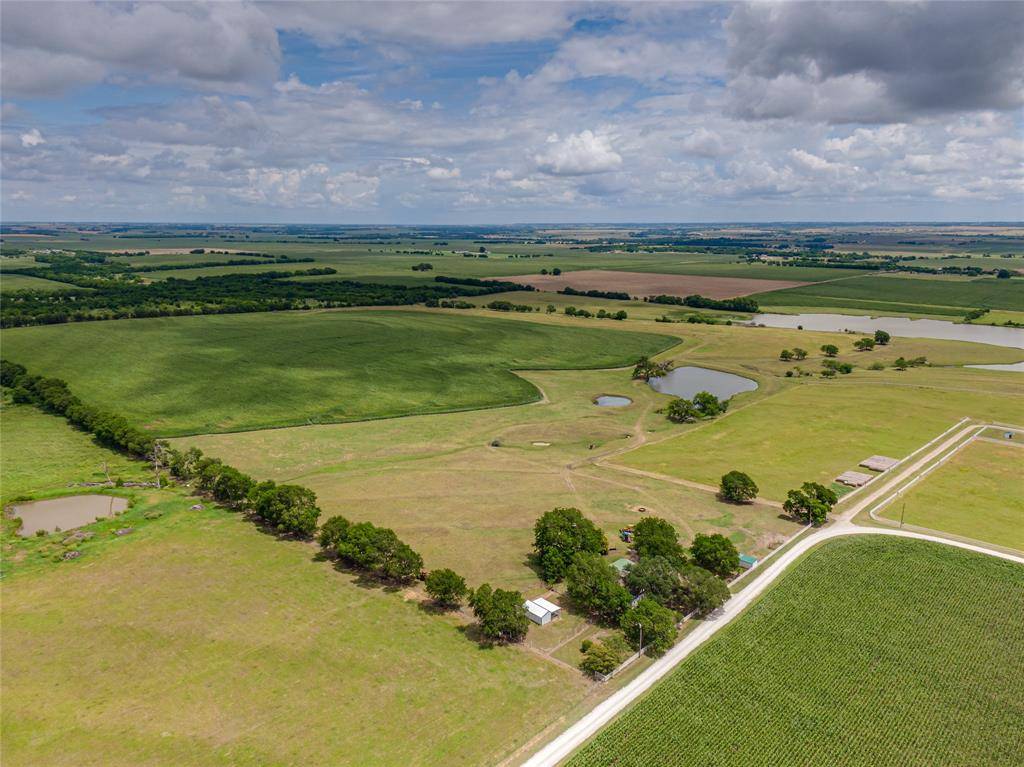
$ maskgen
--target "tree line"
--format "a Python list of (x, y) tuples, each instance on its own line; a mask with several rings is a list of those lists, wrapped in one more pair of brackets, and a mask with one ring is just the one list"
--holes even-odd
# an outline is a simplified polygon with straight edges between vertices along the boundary
[(749, 313), (758, 313), (759, 305), (753, 298), (743, 297), (717, 300), (705, 297), (698, 294), (683, 297), (668, 295), (661, 295), (650, 297), (645, 297), (645, 301), (653, 303), (671, 305), (683, 305), (694, 308), (698, 308)]

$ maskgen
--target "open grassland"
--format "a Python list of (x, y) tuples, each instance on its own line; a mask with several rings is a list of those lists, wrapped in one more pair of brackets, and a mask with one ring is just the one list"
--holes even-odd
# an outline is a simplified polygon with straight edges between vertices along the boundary
[(801, 282), (698, 275), (675, 275), (663, 273), (589, 269), (560, 275), (519, 275), (508, 277), (511, 281), (529, 285), (541, 290), (556, 291), (571, 287), (577, 290), (595, 290), (625, 292), (632, 296), (655, 296), (664, 294), (682, 296), (697, 294), (716, 299), (739, 297), (767, 290), (779, 290), (806, 284)]
[(27, 290), (50, 291), (74, 289), (74, 285), (32, 276), (19, 274), (15, 271), (4, 271), (0, 277), (0, 292), (9, 292), (19, 290)]
[(113, 409), (163, 435), (261, 428), (316, 422), (333, 422), (524, 403), (539, 398), (537, 389), (509, 369), (619, 367), (676, 343), (674, 338), (646, 333), (606, 332), (592, 326), (568, 328), (547, 324), (527, 325), (498, 318), (423, 312), (366, 310), (167, 318), (11, 329), (3, 332), (4, 355), (43, 375), (63, 377), (84, 401)]
[(91, 436), (70, 428), (62, 417), (45, 414), (31, 406), (5, 404), (0, 412), (0, 490), (4, 504), (19, 496), (68, 488), (69, 483), (105, 481), (104, 466), (112, 479), (140, 479), (144, 472), (143, 465), (97, 445)]
[(841, 308), (847, 305), (867, 309), (888, 304), (910, 311), (944, 314), (964, 313), (968, 308), (983, 308), (1017, 310), (1024, 304), (1024, 281), (1015, 279), (999, 279), (991, 277), (953, 280), (922, 277), (915, 278), (880, 275), (869, 275), (837, 280), (831, 282), (760, 294), (755, 297), (761, 306), (804, 306)]
[(884, 517), (896, 520), (902, 518), (906, 524), (926, 528), (1024, 551), (1024, 483), (1021, 479), (1021, 468), (1024, 464), (1024, 448), (1014, 443), (997, 444), (978, 438), (898, 498), (881, 512)]
[[(180, 438), (177, 445), (197, 445), (211, 455), (230, 457), (231, 463), (256, 476), (301, 483), (315, 490), (325, 515), (340, 514), (392, 527), (435, 567), (450, 566), (475, 584), (485, 581), (534, 593), (544, 591), (537, 574), (528, 566), (533, 524), (540, 515), (557, 506), (576, 506), (595, 521), (618, 547), (617, 530), (642, 518), (639, 507), (673, 522), (686, 542), (697, 532), (720, 532), (731, 537), (742, 551), (761, 555), (798, 528), (772, 507), (723, 505), (712, 492), (595, 467), (587, 459), (681, 429), (654, 412), (666, 399), (641, 382), (631, 381), (627, 370), (524, 373), (546, 396), (546, 402), (518, 407), (380, 421)], [(632, 397), (634, 404), (624, 408), (599, 408), (591, 400), (604, 392)]]
[(579, 674), (516, 648), (481, 649), (462, 634), (459, 621), (429, 613), (401, 594), (365, 587), (316, 558), (310, 544), (274, 540), (239, 518), (211, 510), (170, 515), (123, 539), (117, 539), (101, 554), (8, 579), (3, 586), (4, 765), (260, 765), (275, 764), (490, 765), (582, 698), (589, 686)]
[(751, 764), (904, 767), (935, 765), (1000, 766), (1018, 762), (1024, 747), (1024, 705), (1020, 693), (1024, 680), (1024, 569), (1019, 565), (922, 541), (878, 537), (830, 541), (803, 559), (742, 616), (684, 662), (570, 761), (571, 767), (653, 765), (668, 767), (746, 767)]
[(808, 480), (828, 484), (839, 474), (875, 453), (902, 458), (965, 416), (1020, 422), (1024, 417), (1024, 395), (999, 389), (999, 381), (989, 376), (974, 378), (968, 370), (931, 379), (931, 371), (918, 369), (904, 373), (866, 371), (841, 380), (799, 384), (710, 422), (699, 424), (682, 435), (637, 449), (616, 459), (624, 466), (705, 483), (716, 483), (723, 474), (736, 468), (753, 476), (765, 497), (782, 500), (787, 491)]

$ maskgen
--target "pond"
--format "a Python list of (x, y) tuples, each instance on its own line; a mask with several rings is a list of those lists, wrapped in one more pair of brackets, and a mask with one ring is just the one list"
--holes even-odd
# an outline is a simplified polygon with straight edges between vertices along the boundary
[(968, 341), (1024, 350), (1024, 330), (1016, 328), (955, 323), (947, 321), (924, 319), (915, 320), (905, 317), (877, 317), (830, 314), (807, 313), (790, 315), (782, 314), (755, 314), (751, 323), (780, 328), (795, 328), (799, 326), (809, 330), (841, 332), (847, 329), (871, 335), (876, 330), (884, 330), (893, 336)]
[(14, 516), (21, 518), (22, 524), (18, 534), (24, 537), (34, 536), (39, 529), (50, 533), (55, 532), (58, 528), (62, 531), (73, 529), (92, 522), (101, 517), (109, 517), (126, 509), (128, 505), (127, 499), (113, 496), (90, 494), (86, 495), (70, 496), (32, 502), (14, 506), (12, 512)]
[(615, 395), (600, 395), (594, 399), (594, 404), (603, 407), (623, 407), (632, 404), (632, 400), (627, 397)]
[(1021, 362), (1005, 364), (990, 364), (968, 365), (965, 367), (980, 369), (1024, 373), (1024, 361)]
[(664, 376), (651, 378), (648, 383), (654, 390), (664, 394), (690, 399), (699, 391), (706, 391), (724, 400), (742, 392), (755, 390), (758, 386), (755, 381), (738, 375), (694, 366), (682, 366), (674, 369)]

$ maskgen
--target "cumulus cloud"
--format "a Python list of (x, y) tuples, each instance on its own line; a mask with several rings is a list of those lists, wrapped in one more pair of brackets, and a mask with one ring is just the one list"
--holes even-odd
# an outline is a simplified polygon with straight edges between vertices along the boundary
[(579, 133), (567, 135), (563, 140), (556, 134), (549, 135), (546, 147), (533, 157), (539, 170), (553, 175), (566, 176), (584, 175), (605, 172), (617, 169), (622, 165), (622, 157), (614, 149), (608, 136), (596, 134), (590, 130), (584, 130)]
[(436, 180), (451, 180), (459, 178), (461, 176), (461, 172), (459, 168), (432, 167), (427, 170), (426, 175), (430, 178)]
[(38, 128), (34, 128), (27, 132), (20, 135), (20, 140), (23, 147), (30, 148), (46, 143)]
[(1024, 99), (1024, 5), (1015, 2), (821, 3), (760, 3), (736, 5), (726, 23), (734, 110), (748, 118), (800, 117), (838, 122), (900, 122), (926, 114), (971, 110), (1020, 108)]

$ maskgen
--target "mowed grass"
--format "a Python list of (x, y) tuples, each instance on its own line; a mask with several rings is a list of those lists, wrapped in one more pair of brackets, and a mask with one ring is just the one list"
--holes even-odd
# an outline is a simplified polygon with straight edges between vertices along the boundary
[(462, 634), (458, 620), (429, 613), (400, 594), (362, 585), (315, 558), (312, 544), (276, 540), (234, 515), (208, 510), (173, 514), (152, 523), (142, 532), (117, 540), (102, 553), (8, 579), (3, 585), (3, 735), (5, 767), (48, 765), (251, 765), (286, 764), (463, 765), (492, 764), (581, 699), (588, 686), (582, 676), (517, 648), (482, 649)]
[[(643, 446), (616, 459), (625, 466), (716, 485), (723, 474), (733, 469), (746, 472), (757, 482), (763, 496), (778, 500), (805, 481), (816, 481), (827, 485), (839, 474), (876, 453), (901, 459), (967, 416), (1018, 422), (1024, 419), (1024, 397), (1007, 390), (963, 390), (970, 385), (984, 386), (990, 379), (944, 376), (942, 371), (918, 370), (900, 374), (888, 372), (878, 374), (877, 383), (871, 380), (872, 372), (857, 373), (845, 380), (799, 384), (667, 440)], [(942, 388), (928, 389), (930, 382)]]
[(5, 503), (17, 497), (65, 488), (71, 483), (105, 481), (104, 466), (111, 478), (140, 479), (145, 473), (145, 465), (99, 446), (88, 434), (70, 428), (63, 418), (46, 414), (31, 406), (4, 404), (0, 413), (0, 495)]
[(1017, 764), (1024, 749), (1024, 698), (1024, 566), (927, 542), (873, 536), (830, 541), (793, 567), (750, 610), (675, 669), (663, 682), (568, 762), (573, 767), (607, 766), (722, 767), (821, 765), (825, 767), (967, 765), (975, 767)]
[(1012, 443), (1000, 444), (978, 439), (957, 453), (948, 461), (919, 482), (882, 512), (885, 517), (898, 520), (902, 514), (905, 523), (1017, 549), (1024, 550), (1024, 484), (1021, 480), (1021, 468), (1024, 464), (1024, 449)]
[(954, 314), (956, 309), (981, 308), (1019, 310), (1024, 304), (1024, 281), (1017, 279), (999, 279), (992, 277), (956, 280), (922, 277), (917, 278), (871, 275), (836, 280), (829, 282), (759, 294), (754, 297), (761, 306), (842, 307), (848, 305), (861, 308), (896, 304), (910, 311)]
[(84, 401), (112, 409), (162, 435), (232, 431), (311, 423), (347, 421), (525, 403), (540, 398), (537, 389), (510, 369), (602, 368), (627, 365), (640, 356), (658, 352), (678, 342), (669, 336), (590, 327), (568, 327), (423, 311), (327, 311), (146, 319), (10, 329), (3, 332), (4, 356), (40, 374), (64, 378)]

